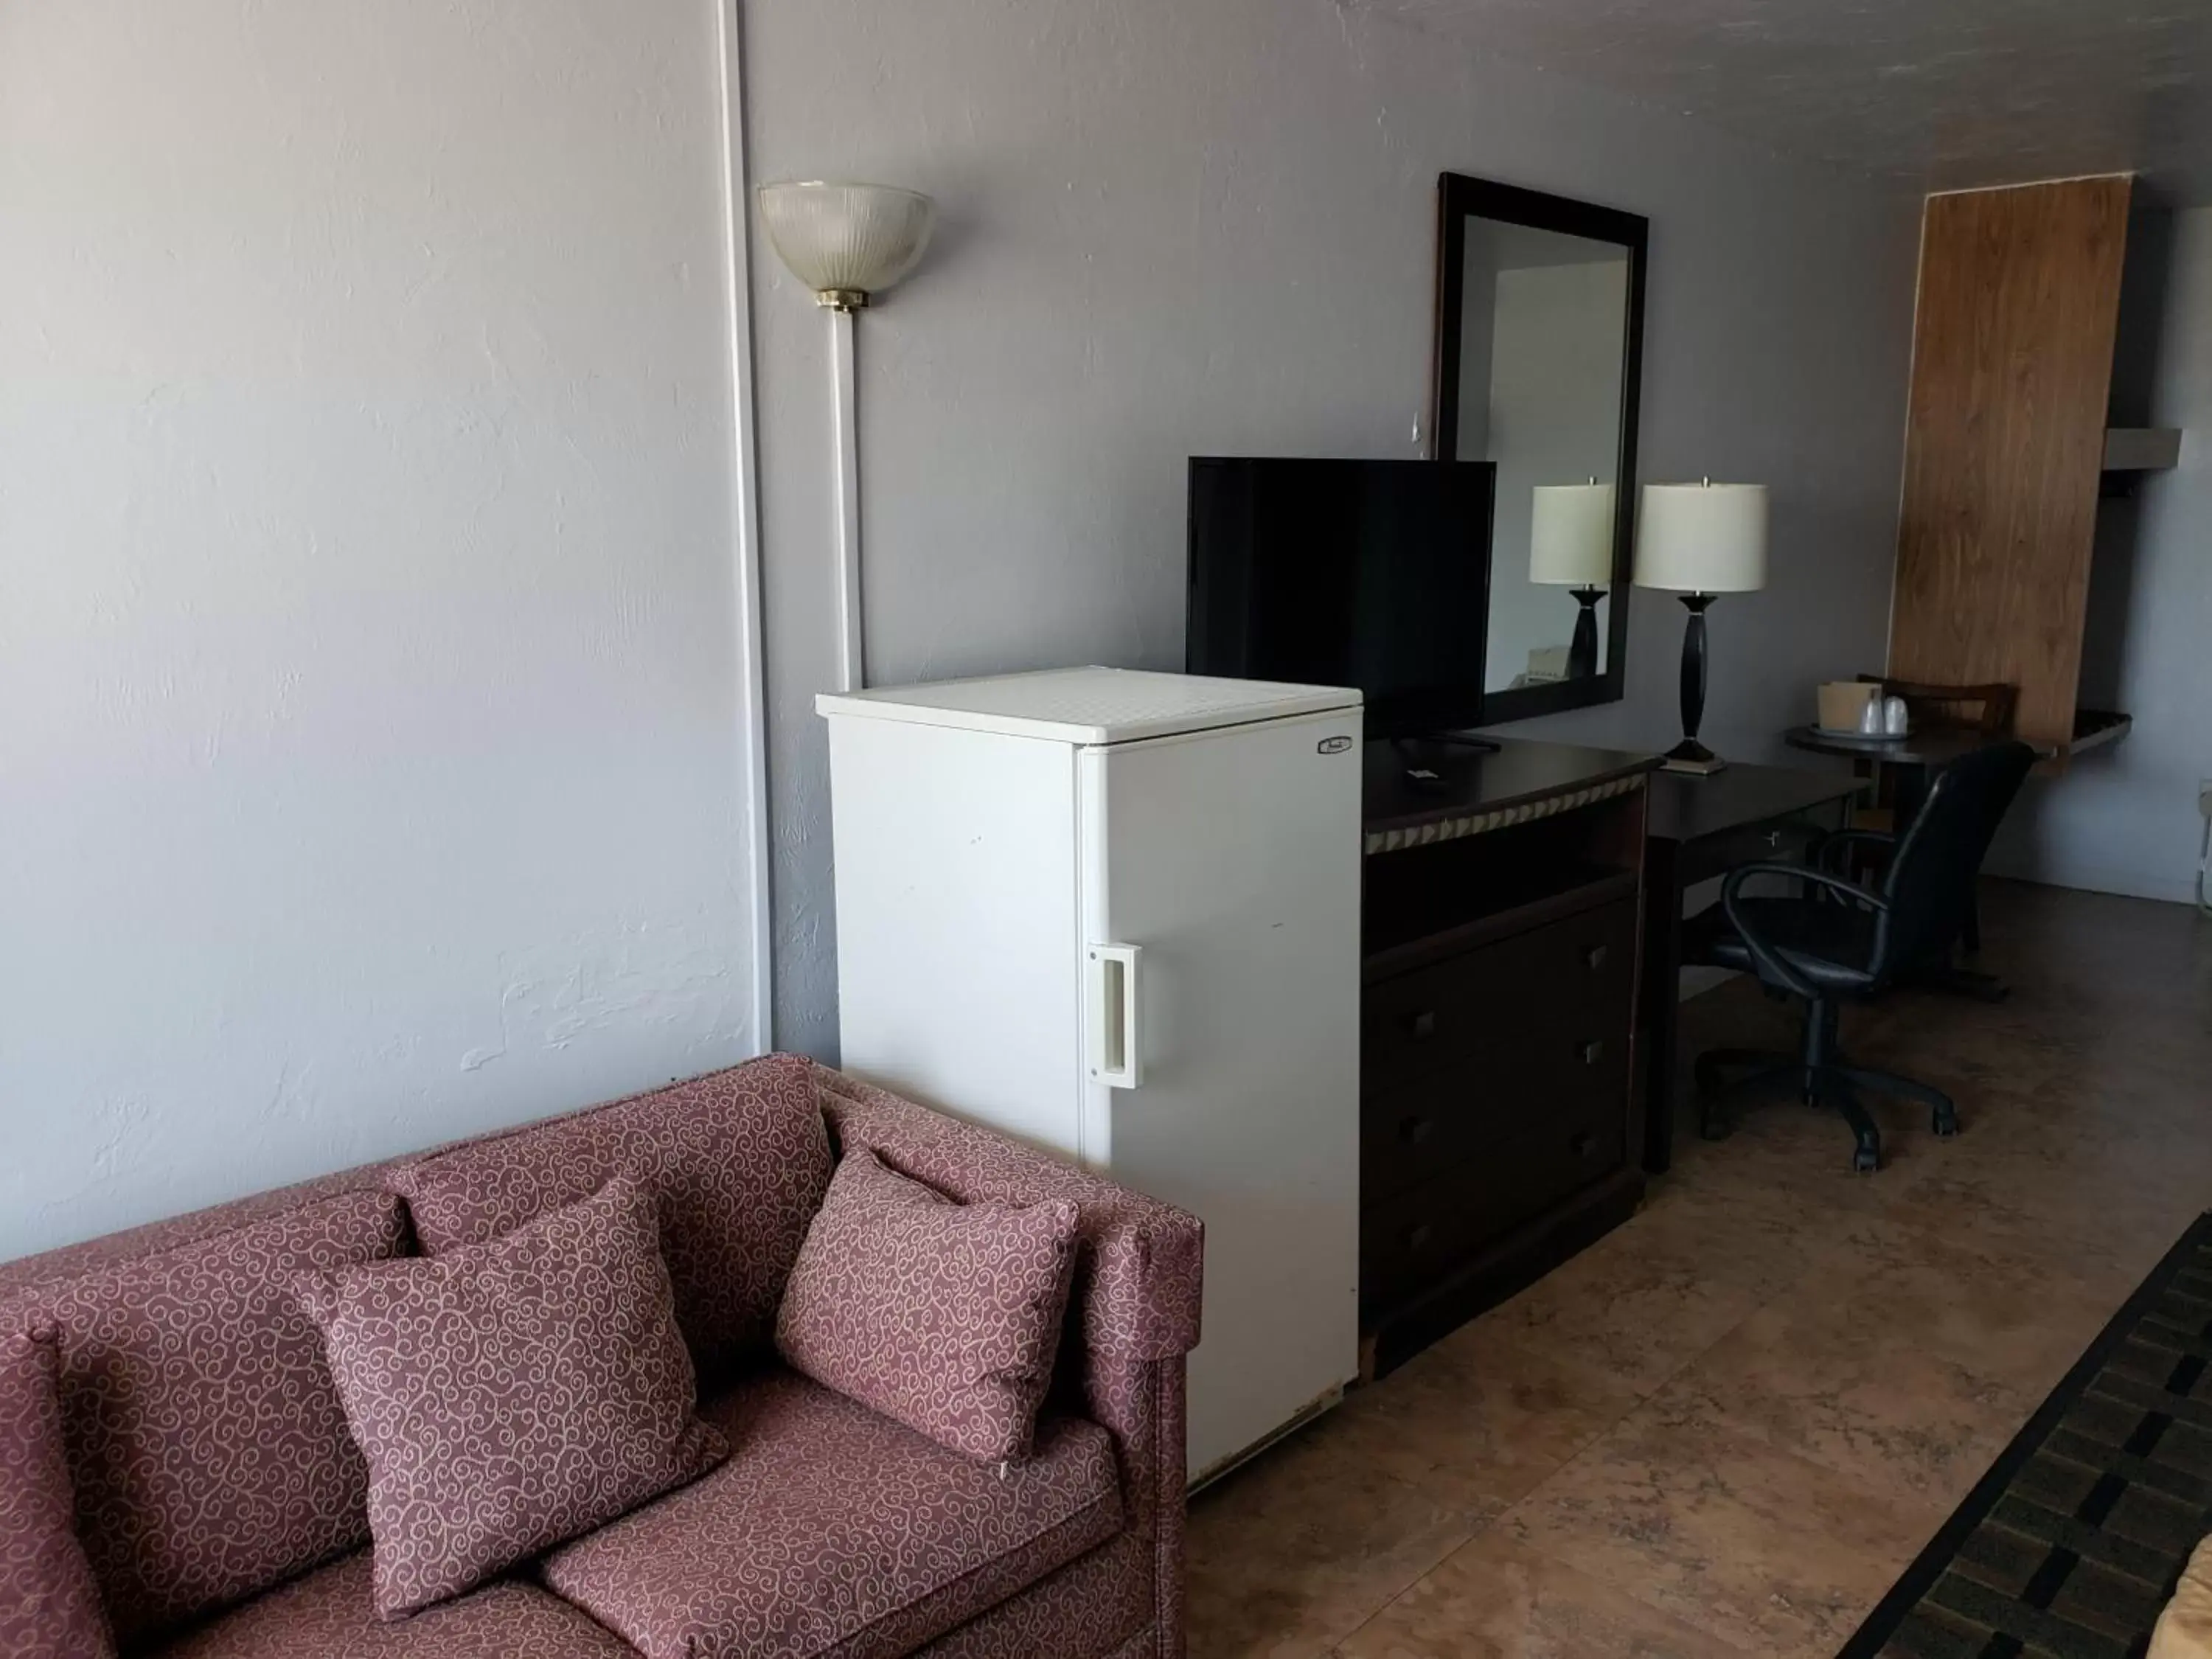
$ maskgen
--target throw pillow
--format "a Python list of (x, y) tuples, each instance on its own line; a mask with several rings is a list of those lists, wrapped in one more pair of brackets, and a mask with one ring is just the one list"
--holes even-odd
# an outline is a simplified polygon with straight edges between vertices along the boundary
[(0, 1337), (0, 1651), (16, 1659), (106, 1659), (114, 1650), (92, 1571), (74, 1529), (73, 1496), (64, 1451), (54, 1333), (49, 1327), (33, 1334)]
[(380, 1619), (395, 1619), (465, 1591), (501, 1570), (600, 1525), (714, 1467), (728, 1452), (721, 1435), (696, 1419), (696, 1374), (678, 1328), (653, 1198), (633, 1181), (618, 1176), (589, 1198), (535, 1220), (505, 1238), (446, 1255), (293, 1278), (294, 1292), (321, 1330), (348, 1420), (368, 1464), (374, 1605)]
[(617, 1174), (636, 1179), (658, 1200), (663, 1226), (662, 1251), (674, 1288), (678, 1319), (700, 1370), (711, 1379), (726, 1374), (768, 1345), (781, 1288), (831, 1174), (832, 1159), (810, 1060), (774, 1054), (704, 1077), (434, 1154), (393, 1171), (388, 1183), (406, 1199), (423, 1255), (434, 1256), (502, 1237), (537, 1217), (589, 1195)]
[(957, 1203), (885, 1166), (872, 1150), (849, 1146), (805, 1240), (781, 1302), (776, 1345), (794, 1369), (957, 1451), (994, 1462), (1026, 1456), (1050, 1376), (1072, 1278), (1079, 1212), (1073, 1201), (1054, 1200), (1027, 1206)]

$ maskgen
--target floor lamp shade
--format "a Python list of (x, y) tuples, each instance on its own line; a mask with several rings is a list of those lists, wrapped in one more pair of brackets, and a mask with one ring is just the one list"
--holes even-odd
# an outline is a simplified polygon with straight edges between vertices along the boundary
[(765, 184), (757, 191), (763, 219), (774, 249), (788, 269), (817, 294), (817, 303), (842, 310), (866, 306), (871, 295), (887, 289), (912, 270), (927, 248), (936, 216), (933, 199), (919, 192), (886, 185), (813, 180)]
[(1677, 591), (1688, 612), (1680, 682), (1683, 740), (1664, 757), (1667, 769), (1698, 774), (1717, 772), (1724, 763), (1697, 740), (1707, 688), (1707, 610), (1717, 594), (1755, 591), (1765, 586), (1767, 571), (1768, 497), (1765, 486), (1707, 483), (1646, 486), (1641, 497), (1634, 580), (1638, 586)]

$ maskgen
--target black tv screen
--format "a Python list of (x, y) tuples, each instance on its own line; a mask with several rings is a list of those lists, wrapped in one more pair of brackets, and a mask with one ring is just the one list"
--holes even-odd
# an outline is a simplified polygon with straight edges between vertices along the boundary
[(1494, 467), (1488, 462), (1195, 458), (1190, 463), (1187, 672), (1358, 688), (1364, 693), (1370, 737), (1406, 736), (1462, 728), (1481, 721)]

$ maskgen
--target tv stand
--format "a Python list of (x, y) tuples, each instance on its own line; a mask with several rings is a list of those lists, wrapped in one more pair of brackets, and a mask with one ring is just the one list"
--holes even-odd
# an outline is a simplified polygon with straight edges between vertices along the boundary
[(1426, 783), (1409, 776), (1402, 743), (1372, 741), (1364, 757), (1362, 1027), (1361, 1310), (1364, 1375), (1384, 1374), (1466, 1320), (1510, 1296), (1627, 1217), (1641, 1199), (1643, 1133), (1632, 1054), (1647, 781), (1656, 757), (1512, 738), (1480, 752), (1437, 753)]
[(1493, 754), (1502, 752), (1504, 745), (1501, 741), (1474, 733), (1458, 732), (1440, 732), (1389, 739), (1394, 750), (1401, 754), (1419, 745), (1425, 744), (1445, 748), (1455, 748)]
[(1499, 741), (1466, 732), (1438, 732), (1387, 739), (1391, 753), (1402, 763), (1400, 780), (1406, 790), (1427, 798), (1448, 798), (1464, 791), (1470, 764), (1466, 757), (1497, 754), (1503, 750)]

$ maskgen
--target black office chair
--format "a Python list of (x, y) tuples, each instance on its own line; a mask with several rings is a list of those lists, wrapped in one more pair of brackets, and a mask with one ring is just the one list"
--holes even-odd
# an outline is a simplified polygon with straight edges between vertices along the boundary
[[(1796, 1056), (1735, 1050), (1706, 1052), (1695, 1063), (1704, 1134), (1714, 1139), (1728, 1133), (1730, 1105), (1787, 1081), (1807, 1103), (1834, 1106), (1856, 1137), (1854, 1169), (1870, 1173), (1881, 1165), (1880, 1133), (1855, 1091), (1887, 1094), (1928, 1105), (1938, 1136), (1958, 1133), (1957, 1108), (1948, 1096), (1926, 1084), (1850, 1065), (1837, 1047), (1840, 1002), (1868, 1000), (1951, 951), (1971, 910), (1976, 878), (1996, 830), (2036, 758), (2029, 745), (2007, 740), (1974, 750), (1937, 773), (1918, 813), (1900, 838), (1869, 830), (1844, 830), (1823, 843), (1821, 867), (1762, 862), (1735, 868), (1724, 879), (1721, 904), (1692, 922), (1683, 960), (1753, 972), (1770, 991), (1802, 998), (1808, 1006), (1802, 1051)], [(1893, 845), (1879, 887), (1861, 886), (1829, 865), (1835, 856), (1870, 843)], [(1788, 876), (1808, 884), (1802, 896), (1749, 897), (1741, 890), (1757, 875)], [(1743, 1066), (1753, 1073), (1723, 1092), (1723, 1073)]]

